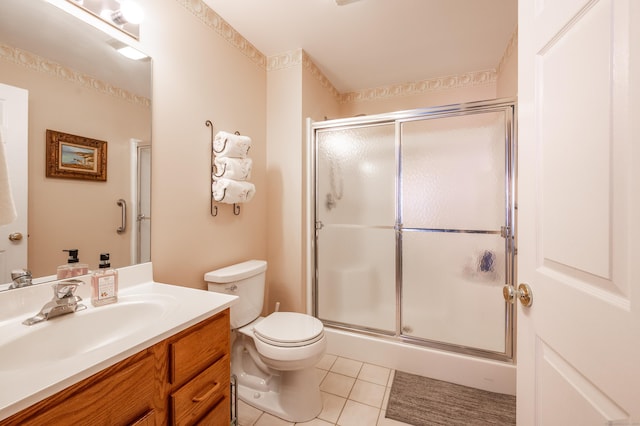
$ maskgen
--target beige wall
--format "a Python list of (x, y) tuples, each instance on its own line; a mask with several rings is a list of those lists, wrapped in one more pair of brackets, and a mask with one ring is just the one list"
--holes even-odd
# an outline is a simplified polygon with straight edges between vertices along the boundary
[[(63, 249), (78, 249), (81, 262), (89, 264), (92, 269), (97, 267), (100, 253), (109, 251), (114, 268), (130, 264), (130, 245), (131, 227), (125, 234), (117, 234), (116, 229), (121, 223), (121, 211), (115, 201), (121, 198), (131, 201), (130, 164), (130, 138), (150, 141), (151, 112), (147, 103), (136, 103), (84, 86), (69, 73), (62, 74), (70, 77), (64, 78), (45, 71), (51, 68), (28, 67), (0, 59), (0, 74), (3, 83), (27, 89), (29, 93), (29, 142), (28, 253), (28, 267), (36, 277), (54, 274), (58, 265), (66, 263), (67, 255)], [(47, 129), (107, 141), (107, 182), (45, 178), (45, 137)], [(22, 51), (21, 56), (35, 59), (24, 63), (35, 64), (40, 63), (34, 54)]]
[[(207, 271), (251, 258), (266, 259), (267, 207), (266, 136), (266, 70), (244, 51), (240, 50), (205, 22), (211, 23), (211, 15), (201, 2), (183, 0), (140, 0), (146, 14), (141, 36), (143, 47), (153, 58), (152, 236), (151, 258), (154, 264), (154, 280), (196, 288), (206, 288), (203, 276)], [(235, 217), (231, 205), (220, 204), (217, 218), (210, 215), (210, 129), (205, 126), (206, 119), (214, 122), (214, 130), (237, 131), (252, 138), (253, 144), (250, 153), (254, 163), (251, 180), (256, 184), (256, 195), (252, 201), (241, 205), (241, 214)]]
[[(286, 68), (266, 69), (203, 23), (197, 15), (205, 10), (198, 2), (183, 0), (161, 0), (158, 5), (150, 0), (144, 0), (149, 16), (143, 27), (143, 40), (154, 60), (153, 163), (153, 202), (152, 255), (156, 280), (194, 287), (205, 287), (201, 275), (210, 269), (251, 258), (266, 259), (269, 263), (265, 312), (271, 312), (276, 301), (280, 301), (282, 310), (305, 311), (304, 226), (304, 180), (305, 136), (304, 119), (309, 116), (317, 120), (362, 114), (368, 114), (496, 98), (496, 80), (476, 85), (339, 105), (329, 87), (323, 85), (312, 67), (306, 66), (303, 58)], [(218, 218), (210, 218), (208, 208), (209, 132), (204, 126), (205, 119), (211, 119), (218, 129), (236, 130), (253, 137), (254, 179), (258, 193), (236, 218), (229, 208), (222, 208)]]
[(298, 310), (303, 296), (301, 282), (302, 242), (300, 236), (300, 230), (302, 226), (301, 207), (302, 184), (301, 180), (303, 155), (301, 140), (302, 129), (301, 112), (302, 86), (301, 63), (290, 67), (269, 71), (268, 76), (267, 103), (268, 131), (268, 150), (267, 161), (269, 198), (268, 209), (268, 281), (265, 311), (271, 312), (275, 303), (280, 301), (282, 310)]
[[(496, 81), (478, 85), (354, 101), (339, 104), (335, 93), (303, 58), (291, 67), (267, 70), (266, 59), (257, 51), (247, 48), (241, 37), (227, 27), (216, 29), (215, 22), (219, 22), (202, 2), (190, 0), (139, 0), (147, 14), (141, 35), (141, 48), (153, 57), (152, 248), (155, 280), (195, 288), (206, 288), (203, 278), (205, 271), (253, 258), (269, 260), (267, 304), (264, 311), (271, 311), (275, 302), (280, 301), (284, 310), (305, 311), (304, 227), (305, 167), (305, 118), (321, 119), (376, 113), (492, 98), (497, 94)], [(214, 130), (238, 131), (252, 137), (254, 143), (250, 153), (254, 161), (252, 179), (258, 192), (252, 202), (242, 205), (240, 216), (233, 215), (231, 206), (220, 204), (218, 217), (210, 216), (210, 129), (205, 126), (205, 119), (214, 122)]]
[(497, 92), (497, 97), (501, 98), (517, 96), (518, 77), (517, 68), (518, 57), (517, 38), (517, 31), (512, 37), (506, 49), (501, 62), (498, 67)]
[[(315, 67), (303, 51), (299, 49), (285, 54), (279, 58), (270, 58), (271, 67), (267, 79), (267, 136), (268, 142), (267, 166), (269, 186), (268, 223), (267, 237), (268, 245), (268, 284), (265, 311), (272, 312), (276, 302), (281, 302), (281, 310), (305, 311), (305, 249), (306, 245), (305, 234), (306, 166), (306, 117), (311, 117), (315, 120), (323, 120), (325, 116), (335, 116), (338, 112), (337, 99), (326, 86), (328, 82), (319, 78)], [(278, 66), (280, 58), (285, 66)]]

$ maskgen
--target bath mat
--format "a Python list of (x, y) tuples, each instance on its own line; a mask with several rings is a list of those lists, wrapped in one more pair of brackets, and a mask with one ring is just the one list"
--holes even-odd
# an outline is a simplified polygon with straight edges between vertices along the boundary
[(491, 425), (516, 425), (516, 415), (515, 396), (495, 393), (402, 372), (396, 370), (391, 389), (386, 413), (386, 417), (395, 420), (417, 426), (429, 426), (444, 425), (448, 426)]

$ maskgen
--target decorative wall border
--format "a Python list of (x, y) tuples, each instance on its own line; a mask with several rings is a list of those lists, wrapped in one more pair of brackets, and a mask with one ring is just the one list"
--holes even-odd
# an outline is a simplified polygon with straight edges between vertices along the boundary
[(266, 65), (267, 61), (265, 55), (262, 53), (239, 33), (219, 15), (201, 0), (177, 0), (178, 2), (206, 25), (213, 29), (224, 39), (239, 50), (261, 68), (266, 69)]
[(395, 97), (415, 95), (424, 93), (450, 89), (483, 86), (495, 84), (497, 75), (496, 70), (485, 70), (447, 76), (418, 81), (379, 87), (340, 94), (340, 103), (360, 102)]
[(311, 73), (314, 78), (319, 81), (323, 88), (329, 91), (334, 98), (339, 101), (341, 95), (333, 85), (330, 80), (326, 77), (309, 56), (303, 49), (300, 48), (268, 57), (267, 64), (267, 72), (276, 70), (289, 68), (295, 66), (301, 65)]
[(306, 54), (303, 49), (299, 48), (294, 50), (288, 51), (280, 54), (269, 56), (267, 60), (267, 69), (266, 67), (267, 72), (276, 70), (289, 68), (303, 63), (303, 58)]
[(308, 69), (315, 78), (342, 104), (353, 102), (362, 102), (395, 97), (416, 95), (428, 92), (458, 88), (474, 87), (495, 84), (497, 80), (497, 71), (492, 69), (442, 77), (413, 82), (379, 87), (344, 93), (339, 93), (329, 80), (315, 64), (303, 49), (297, 49), (268, 57), (267, 68), (268, 72), (300, 65)]
[(22, 66), (29, 69), (56, 77), (97, 91), (103, 94), (113, 96), (135, 104), (136, 103), (150, 109), (151, 103), (150, 99), (133, 93), (105, 82), (93, 77), (76, 71), (70, 68), (27, 51), (0, 43), (0, 59)]

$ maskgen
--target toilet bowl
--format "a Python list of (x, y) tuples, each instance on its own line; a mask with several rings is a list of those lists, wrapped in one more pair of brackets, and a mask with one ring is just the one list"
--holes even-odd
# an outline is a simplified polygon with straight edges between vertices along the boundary
[(265, 261), (253, 260), (206, 273), (205, 277), (209, 290), (236, 295), (240, 298), (231, 308), (232, 349), (231, 354), (231, 372), (238, 377), (238, 395), (241, 400), (259, 409), (291, 422), (304, 422), (314, 418), (323, 410), (318, 378), (314, 368), (326, 351), (326, 341), (322, 322), (309, 315), (293, 312), (275, 312), (265, 317), (259, 316), (263, 306), (265, 275), (267, 265)]
[(314, 367), (324, 354), (326, 347), (326, 340), (324, 336), (323, 325), (318, 319), (307, 315), (293, 312), (275, 312), (265, 318), (261, 318), (240, 330), (245, 335), (252, 337), (257, 350), (265, 364), (274, 369), (284, 371), (288, 371)]

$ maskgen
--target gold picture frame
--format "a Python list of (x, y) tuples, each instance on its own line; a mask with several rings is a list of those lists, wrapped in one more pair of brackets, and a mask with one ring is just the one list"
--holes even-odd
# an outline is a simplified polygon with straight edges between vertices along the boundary
[(47, 129), (46, 134), (46, 177), (98, 181), (107, 181), (107, 142)]

